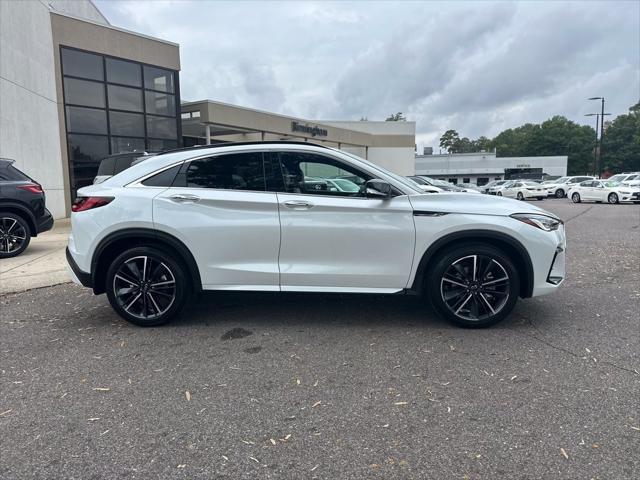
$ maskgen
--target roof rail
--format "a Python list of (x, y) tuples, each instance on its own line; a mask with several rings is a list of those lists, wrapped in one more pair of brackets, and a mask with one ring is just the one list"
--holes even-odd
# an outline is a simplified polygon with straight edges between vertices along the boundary
[(206, 145), (198, 145), (190, 147), (183, 147), (161, 152), (156, 156), (178, 152), (220, 147), (253, 145), (268, 144), (300, 145), (313, 146), (330, 149), (328, 146), (311, 142), (297, 141), (287, 141), (280, 140), (276, 141), (257, 141), (235, 142), (231, 142)]

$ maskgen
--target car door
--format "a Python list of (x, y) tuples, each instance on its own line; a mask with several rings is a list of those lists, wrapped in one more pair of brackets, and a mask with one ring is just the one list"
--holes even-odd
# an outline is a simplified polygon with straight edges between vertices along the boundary
[(592, 189), (592, 199), (595, 201), (607, 201), (608, 194), (610, 193), (610, 189), (606, 188), (604, 183), (600, 181), (593, 181), (591, 191)]
[(569, 191), (576, 192), (580, 195), (581, 200), (590, 201), (594, 200), (594, 194), (593, 181), (584, 181), (578, 184), (574, 184)]
[(277, 190), (281, 225), (280, 265), (281, 290), (286, 291), (388, 292), (398, 291), (406, 287), (412, 266), (415, 242), (415, 231), (412, 208), (407, 196), (400, 192), (392, 198), (369, 198), (358, 192), (337, 192), (325, 190), (317, 179), (356, 175), (355, 184), (374, 178), (372, 174), (353, 167), (345, 161), (330, 155), (293, 151), (280, 151), (272, 154), (273, 189)]
[(517, 195), (518, 188), (522, 187), (520, 182), (511, 182), (513, 183), (506, 184), (505, 188), (503, 188), (502, 193), (502, 195), (506, 197), (515, 198)]
[(263, 153), (255, 151), (222, 154), (189, 160), (182, 165), (171, 186), (155, 197), (153, 211), (155, 227), (179, 238), (192, 253), (199, 268), (204, 289), (279, 290), (278, 254), (280, 242), (280, 225), (276, 192), (266, 192), (264, 174)]

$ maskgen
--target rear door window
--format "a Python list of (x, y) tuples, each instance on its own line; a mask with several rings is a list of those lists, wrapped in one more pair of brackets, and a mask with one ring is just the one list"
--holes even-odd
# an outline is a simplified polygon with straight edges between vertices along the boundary
[(204, 158), (190, 161), (185, 163), (176, 177), (173, 184), (174, 187), (221, 189), (226, 190), (266, 191), (263, 157), (262, 152), (244, 152)]

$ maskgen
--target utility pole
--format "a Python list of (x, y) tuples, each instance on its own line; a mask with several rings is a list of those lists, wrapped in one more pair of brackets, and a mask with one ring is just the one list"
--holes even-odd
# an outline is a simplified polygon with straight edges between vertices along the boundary
[(605, 111), (604, 113), (605, 97), (591, 97), (587, 100), (601, 100), (600, 128), (600, 143), (598, 151), (598, 162), (596, 172), (596, 176), (600, 177), (603, 165), (603, 141), (604, 125), (604, 121)]
[(599, 122), (600, 114), (596, 113), (587, 113), (589, 114), (585, 114), (585, 116), (596, 116), (595, 134), (594, 153), (594, 160), (592, 173), (593, 171), (595, 177), (596, 175), (597, 177), (597, 171), (598, 149), (598, 136)]

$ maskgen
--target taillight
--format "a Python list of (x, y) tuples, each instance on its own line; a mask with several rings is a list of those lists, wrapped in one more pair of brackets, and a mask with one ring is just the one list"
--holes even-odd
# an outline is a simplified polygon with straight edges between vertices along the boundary
[(111, 202), (115, 198), (111, 197), (78, 197), (75, 201), (72, 206), (72, 212), (79, 212), (89, 210), (100, 207), (106, 205)]
[(20, 185), (16, 187), (16, 188), (27, 191), (31, 193), (38, 194), (42, 194), (43, 192), (41, 185), (34, 183), (29, 183), (31, 184)]

